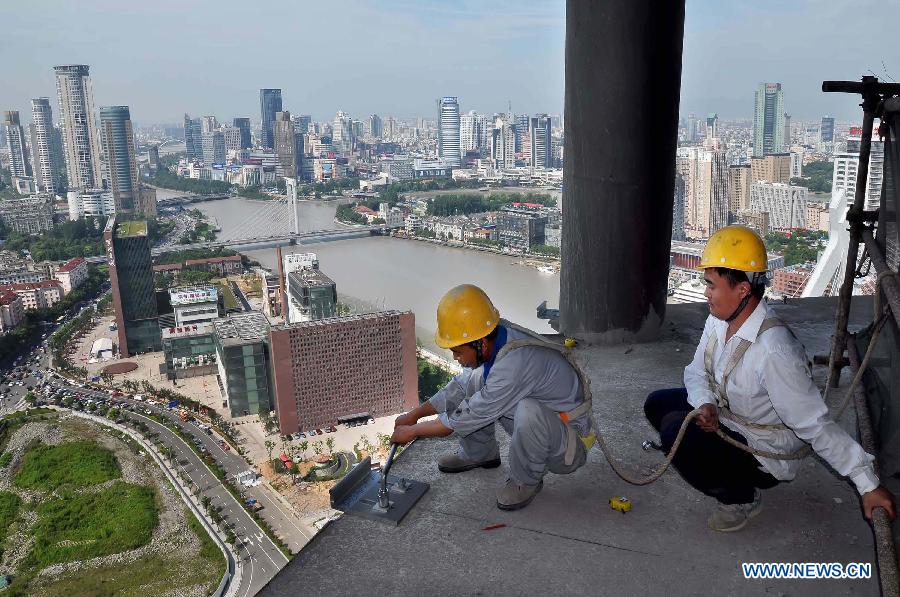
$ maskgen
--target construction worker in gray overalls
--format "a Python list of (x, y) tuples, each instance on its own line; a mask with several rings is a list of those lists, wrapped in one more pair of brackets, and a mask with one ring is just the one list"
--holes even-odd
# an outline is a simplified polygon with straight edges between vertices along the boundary
[[(734, 225), (720, 229), (710, 237), (701, 258), (710, 313), (692, 362), (684, 369), (684, 387), (654, 392), (647, 399), (644, 407), (647, 418), (660, 435), (663, 450), (669, 452), (687, 415), (696, 408), (702, 409), (695, 425), (689, 424), (672, 463), (690, 485), (717, 500), (718, 505), (707, 521), (710, 528), (721, 532), (738, 531), (761, 511), (761, 490), (794, 478), (802, 464), (798, 456), (807, 444), (838, 473), (851, 479), (861, 497), (865, 517), (870, 519), (873, 508), (882, 507), (894, 518), (894, 496), (881, 485), (872, 465), (873, 458), (828, 416), (828, 410), (814, 382), (803, 346), (763, 299), (768, 265), (764, 242), (750, 228)], [(752, 454), (717, 435), (719, 430), (732, 441), (753, 449)]]
[[(494, 468), (502, 464), (494, 426), (498, 422), (511, 437), (508, 460), (509, 478), (496, 496), (499, 509), (512, 510), (526, 507), (540, 490), (545, 473), (569, 474), (586, 462), (586, 454), (595, 440), (590, 401), (585, 401), (581, 377), (563, 348), (548, 342), (539, 336), (501, 319), (497, 310), (483, 291), (474, 285), (461, 285), (450, 290), (440, 301), (437, 312), (438, 327), (435, 337), (436, 344), (451, 351), (464, 370), (426, 402), (396, 419), (392, 442), (404, 444), (417, 437), (441, 437), (453, 434), (459, 437), (459, 449), (438, 459), (438, 469), (446, 473), (457, 473), (478, 468)], [(438, 414), (436, 419), (420, 422), (421, 418)]]

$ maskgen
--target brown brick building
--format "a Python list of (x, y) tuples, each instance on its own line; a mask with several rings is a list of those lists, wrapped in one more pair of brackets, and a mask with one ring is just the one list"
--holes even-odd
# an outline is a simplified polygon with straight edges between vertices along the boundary
[(319, 320), (271, 327), (270, 344), (273, 384), (281, 434), (295, 433), (302, 430), (336, 424), (338, 417), (366, 413), (374, 417), (402, 412), (418, 405), (418, 396), (414, 314), (410, 312), (385, 311), (368, 314)]
[(814, 269), (814, 264), (797, 264), (773, 271), (772, 290), (781, 295), (792, 298), (800, 297), (805, 286)]

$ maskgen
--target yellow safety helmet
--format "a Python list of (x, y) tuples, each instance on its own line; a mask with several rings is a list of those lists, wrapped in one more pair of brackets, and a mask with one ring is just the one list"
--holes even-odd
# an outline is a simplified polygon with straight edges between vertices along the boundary
[(709, 239), (703, 251), (698, 269), (704, 269), (712, 267), (720, 267), (747, 272), (760, 273), (768, 270), (768, 261), (765, 246), (761, 238), (752, 229), (739, 225), (729, 225), (715, 232)]
[(439, 347), (447, 349), (466, 344), (485, 337), (497, 327), (500, 318), (499, 313), (483, 290), (471, 284), (463, 284), (450, 289), (441, 299), (437, 308), (437, 318), (438, 328), (435, 335), (435, 342)]

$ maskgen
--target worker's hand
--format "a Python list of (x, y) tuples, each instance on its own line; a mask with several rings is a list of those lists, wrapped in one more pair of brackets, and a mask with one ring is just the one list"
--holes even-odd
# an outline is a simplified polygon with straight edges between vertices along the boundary
[(895, 503), (893, 494), (883, 486), (880, 486), (869, 492), (865, 493), (862, 497), (863, 512), (866, 519), (871, 520), (874, 509), (879, 507), (884, 508), (891, 520), (895, 520), (896, 514)]
[(395, 427), (394, 431), (391, 437), (391, 442), (401, 445), (406, 444), (416, 438), (416, 434), (414, 429), (412, 426), (400, 425)]
[(414, 415), (415, 414), (411, 411), (398, 416), (395, 421), (394, 425), (395, 429), (400, 426), (410, 426), (415, 424), (418, 422), (418, 418)]
[(718, 409), (716, 405), (707, 403), (700, 407), (700, 412), (695, 421), (701, 429), (707, 432), (717, 432), (719, 424), (718, 419)]

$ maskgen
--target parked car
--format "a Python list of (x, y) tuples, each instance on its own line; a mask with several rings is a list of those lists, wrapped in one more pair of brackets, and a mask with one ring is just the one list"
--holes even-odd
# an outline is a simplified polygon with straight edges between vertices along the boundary
[(323, 433), (323, 431), (322, 430), (317, 428), (316, 431), (315, 429), (317, 435), (322, 435)]

